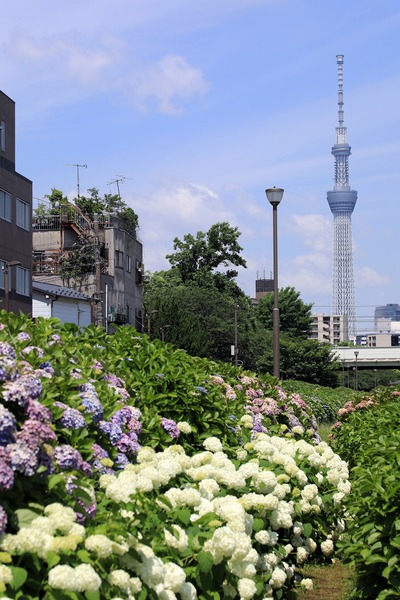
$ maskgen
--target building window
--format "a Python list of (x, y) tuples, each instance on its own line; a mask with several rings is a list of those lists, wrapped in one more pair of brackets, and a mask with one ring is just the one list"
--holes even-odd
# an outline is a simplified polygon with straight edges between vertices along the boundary
[(5, 152), (6, 148), (5, 139), (6, 126), (4, 121), (1, 120), (0, 123), (0, 150), (4, 152)]
[(16, 266), (16, 292), (21, 295), (30, 296), (30, 272), (29, 270), (19, 266)]
[(119, 268), (123, 268), (124, 266), (123, 259), (124, 261), (124, 253), (118, 250), (116, 250), (115, 253), (115, 267)]
[(11, 195), (3, 190), (0, 189), (0, 218), (5, 220), (11, 222)]
[(31, 220), (30, 215), (30, 206), (26, 203), (17, 198), (16, 203), (16, 225), (28, 231), (30, 230), (30, 224)]
[(132, 268), (132, 264), (131, 257), (128, 255), (126, 255), (125, 259), (126, 267), (126, 271), (129, 273), (131, 273)]

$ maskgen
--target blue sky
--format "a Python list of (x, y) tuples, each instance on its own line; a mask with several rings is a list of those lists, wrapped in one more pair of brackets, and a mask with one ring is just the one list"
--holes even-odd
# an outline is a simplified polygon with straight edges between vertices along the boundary
[(248, 267), (239, 272), (238, 283), (247, 294), (254, 297), (256, 277), (269, 277), (272, 270), (272, 210), (265, 197), (264, 188), (275, 186), (286, 189), (278, 214), (279, 240), (279, 287), (294, 285), (305, 302), (314, 302), (314, 312), (329, 312), (331, 304), (332, 220), (325, 193), (333, 187), (334, 163), (330, 153), (337, 123), (337, 54), (344, 54), (344, 113), (352, 155), (350, 159), (350, 184), (359, 193), (352, 219), (353, 232), (357, 330), (362, 330), (378, 304), (400, 303), (400, 280), (398, 270), (400, 147), (400, 5), (398, 0), (336, 0), (330, 3), (317, 0), (145, 0), (13, 0), (3, 20), (0, 51), (0, 89), (16, 102), (17, 128), (17, 170), (34, 181), (34, 197), (41, 200), (54, 186), (73, 198), (77, 191), (76, 168), (68, 165), (87, 164), (80, 171), (80, 192), (96, 186), (101, 194), (118, 191), (114, 180), (124, 178), (119, 187), (124, 201), (138, 213), (146, 268), (152, 271), (169, 267), (164, 256), (172, 251), (174, 238), (207, 230), (214, 223), (227, 220), (241, 231), (240, 241)]

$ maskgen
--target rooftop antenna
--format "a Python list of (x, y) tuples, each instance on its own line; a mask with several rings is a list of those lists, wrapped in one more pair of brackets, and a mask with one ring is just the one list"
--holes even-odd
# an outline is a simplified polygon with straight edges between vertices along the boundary
[(120, 175), (116, 175), (117, 179), (108, 182), (108, 185), (111, 185), (116, 184), (117, 186), (118, 196), (121, 201), (121, 197), (119, 184), (124, 182), (127, 179), (133, 179)]
[(82, 168), (87, 168), (87, 164), (67, 164), (67, 166), (72, 166), (76, 167), (77, 171), (77, 195), (78, 201), (80, 198), (80, 188), (79, 173), (79, 169)]

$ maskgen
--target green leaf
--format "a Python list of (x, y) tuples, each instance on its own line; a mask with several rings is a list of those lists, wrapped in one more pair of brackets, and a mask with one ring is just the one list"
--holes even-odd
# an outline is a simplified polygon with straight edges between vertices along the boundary
[(212, 556), (209, 552), (201, 551), (200, 551), (198, 555), (198, 563), (200, 571), (204, 573), (207, 573), (211, 571), (213, 564), (213, 560)]
[(304, 523), (303, 526), (303, 533), (306, 538), (312, 537), (311, 536), (313, 531), (313, 527), (311, 523)]
[(55, 552), (51, 551), (47, 553), (46, 559), (48, 566), (49, 570), (50, 569), (58, 564), (60, 560), (60, 556)]
[(262, 519), (255, 518), (253, 521), (253, 531), (257, 532), (261, 530), (265, 527), (265, 521)]
[(12, 589), (17, 590), (26, 582), (28, 576), (28, 572), (24, 569), (20, 567), (10, 566), (13, 576), (13, 580), (11, 584)]
[(39, 515), (40, 514), (29, 509), (16, 509), (15, 513), (17, 517), (19, 528), (25, 527), (29, 527), (34, 519), (36, 519)]

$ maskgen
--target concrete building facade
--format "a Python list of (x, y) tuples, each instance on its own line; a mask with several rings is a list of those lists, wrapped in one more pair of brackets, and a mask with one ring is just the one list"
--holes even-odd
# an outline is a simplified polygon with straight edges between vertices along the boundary
[(94, 308), (92, 318), (95, 324), (102, 325), (108, 330), (113, 325), (130, 324), (140, 331), (143, 327), (142, 308), (143, 268), (142, 260), (143, 252), (141, 243), (135, 236), (127, 232), (116, 214), (105, 214), (96, 216), (92, 219), (82, 213), (75, 205), (68, 203), (60, 207), (58, 211), (52, 211), (33, 219), (33, 275), (34, 281), (59, 285), (77, 290), (87, 295), (92, 299)]
[(32, 182), (15, 170), (16, 148), (15, 102), (0, 90), (0, 295), (1, 307), (16, 313), (23, 312), (31, 315), (32, 301), (31, 286), (32, 234), (31, 230), (32, 210)]

